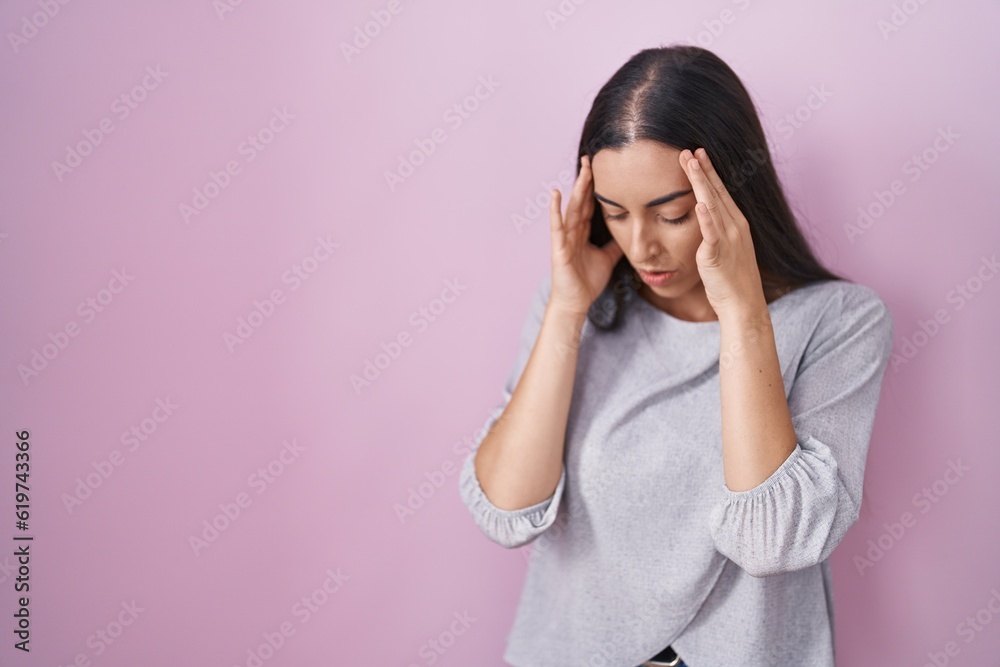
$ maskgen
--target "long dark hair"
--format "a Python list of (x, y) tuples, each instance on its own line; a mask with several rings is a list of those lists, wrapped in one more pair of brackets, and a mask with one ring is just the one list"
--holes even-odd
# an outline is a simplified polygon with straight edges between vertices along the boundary
[[(583, 154), (592, 158), (601, 148), (621, 149), (640, 139), (654, 140), (678, 150), (704, 147), (728, 191), (748, 221), (764, 292), (783, 292), (820, 280), (846, 280), (820, 265), (797, 225), (771, 160), (766, 138), (751, 98), (736, 73), (714, 53), (701, 47), (681, 44), (641, 50), (627, 61), (601, 88), (584, 123), (578, 151), (577, 170), (579, 174)], [(587, 317), (599, 329), (617, 328), (628, 285), (636, 289), (642, 284), (624, 254), (613, 269), (608, 285), (591, 307)], [(595, 206), (588, 241), (600, 247), (612, 239), (600, 207)]]

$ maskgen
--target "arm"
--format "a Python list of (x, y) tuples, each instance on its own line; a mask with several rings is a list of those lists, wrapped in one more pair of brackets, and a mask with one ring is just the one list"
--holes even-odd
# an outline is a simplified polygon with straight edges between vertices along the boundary
[(500, 417), (491, 416), (464, 463), (459, 482), (462, 497), (480, 528), (491, 540), (508, 548), (520, 546), (534, 539), (554, 522), (565, 481), (563, 454), (566, 427), (575, 375), (579, 342), (585, 318), (566, 315), (547, 304), (552, 282), (548, 276), (536, 292), (529, 315), (522, 329), (520, 350), (505, 384)]
[[(724, 498), (711, 512), (710, 529), (718, 550), (754, 576), (760, 577), (812, 566), (826, 560), (859, 516), (865, 463), (882, 380), (892, 348), (893, 329), (890, 311), (873, 290), (861, 285), (846, 284), (839, 294), (840, 306), (832, 305), (806, 348), (786, 402), (769, 321), (753, 330), (732, 325), (723, 335), (723, 356), (730, 364), (720, 363), (723, 420)], [(727, 346), (738, 351), (725, 356)]]
[(720, 387), (723, 457), (725, 484), (731, 491), (744, 491), (757, 486), (765, 480), (785, 461), (795, 448), (796, 438), (785, 393), (770, 314), (762, 297), (759, 305), (744, 312), (728, 313), (720, 319)]

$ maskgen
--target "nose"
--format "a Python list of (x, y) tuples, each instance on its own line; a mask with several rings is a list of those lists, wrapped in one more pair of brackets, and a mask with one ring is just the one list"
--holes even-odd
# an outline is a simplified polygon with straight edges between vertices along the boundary
[(631, 257), (644, 259), (659, 255), (657, 248), (653, 226), (646, 221), (637, 217), (634, 224), (631, 242)]

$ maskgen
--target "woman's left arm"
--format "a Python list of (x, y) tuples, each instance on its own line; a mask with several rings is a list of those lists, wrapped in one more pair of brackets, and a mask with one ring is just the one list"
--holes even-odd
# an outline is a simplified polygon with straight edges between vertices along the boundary
[(709, 527), (718, 550), (756, 577), (805, 568), (825, 560), (859, 516), (865, 461), (882, 379), (892, 350), (892, 321), (890, 312), (873, 289), (845, 282), (828, 305), (806, 348), (786, 400), (771, 320), (764, 297), (747, 223), (701, 149), (696, 159), (686, 150), (680, 157), (698, 198), (698, 217), (704, 239), (698, 251), (698, 264), (708, 297), (720, 320), (720, 380), (724, 481), (722, 501), (712, 510)]
[[(761, 577), (805, 568), (825, 561), (859, 517), (868, 449), (884, 375), (892, 350), (893, 326), (890, 311), (875, 292), (866, 286), (844, 282), (830, 297), (807, 343), (782, 409), (772, 414), (789, 415), (792, 427), (791, 452), (785, 455), (783, 430), (768, 427), (766, 414), (752, 414), (754, 404), (771, 411), (773, 404), (752, 392), (759, 390), (767, 397), (771, 389), (785, 386), (780, 375), (770, 388), (754, 381), (768, 372), (756, 362), (772, 353), (774, 341), (763, 334), (733, 341), (747, 341), (743, 349), (733, 355), (729, 369), (720, 361), (721, 383), (729, 389), (722, 396), (723, 431), (723, 453), (726, 481), (722, 486), (720, 499), (709, 515), (709, 529), (718, 550), (753, 576)], [(733, 489), (729, 480), (734, 477), (745, 483)]]
[(757, 487), (785, 461), (795, 448), (796, 437), (788, 407), (768, 307), (764, 297), (748, 222), (734, 202), (703, 148), (699, 148), (694, 155), (689, 150), (681, 151), (680, 160), (698, 200), (696, 210), (703, 239), (697, 253), (697, 263), (707, 296), (720, 321), (720, 382), (724, 471), (726, 487), (734, 492)]
[(756, 487), (773, 474), (795, 449), (796, 439), (784, 387), (769, 311), (766, 306), (739, 312), (727, 312), (720, 316), (720, 388), (723, 462), (725, 486), (735, 493)]

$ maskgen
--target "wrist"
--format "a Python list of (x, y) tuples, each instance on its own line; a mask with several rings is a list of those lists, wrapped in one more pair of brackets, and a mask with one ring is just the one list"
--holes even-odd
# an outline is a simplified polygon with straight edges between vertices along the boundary
[(717, 313), (721, 327), (733, 329), (750, 330), (756, 330), (770, 328), (772, 324), (769, 310), (766, 302), (762, 300), (758, 304), (746, 304), (730, 308)]
[(581, 312), (573, 309), (560, 306), (552, 302), (548, 302), (545, 308), (544, 318), (558, 322), (564, 326), (581, 330), (587, 318), (587, 311)]

